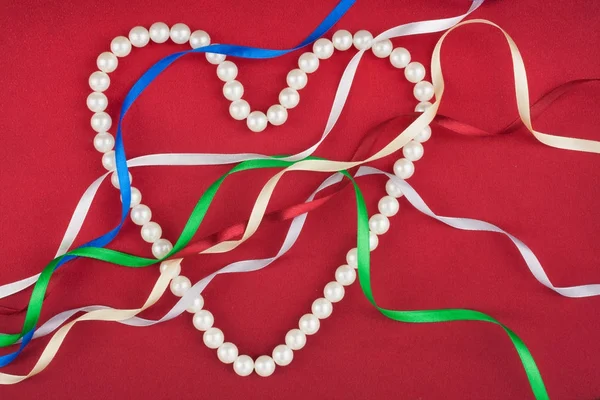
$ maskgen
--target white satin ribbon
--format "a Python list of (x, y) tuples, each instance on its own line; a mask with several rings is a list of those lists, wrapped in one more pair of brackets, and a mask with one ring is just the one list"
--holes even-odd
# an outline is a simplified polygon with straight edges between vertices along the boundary
[[(365, 51), (358, 51), (346, 67), (338, 86), (331, 110), (323, 133), (319, 141), (307, 149), (284, 159), (290, 161), (297, 161), (313, 154), (327, 137), (337, 122), (346, 102), (359, 63)], [(158, 155), (138, 157), (128, 162), (128, 167), (155, 165), (197, 165), (219, 165), (230, 164), (252, 159), (270, 158), (269, 156), (251, 153), (243, 153), (241, 154), (174, 154), (171, 161), (152, 160), (148, 159)], [(439, 32), (449, 29), (458, 23), (478, 8), (486, 0), (474, 0), (467, 12), (459, 16), (443, 19), (414, 22), (397, 26), (388, 30), (377, 36), (374, 40), (390, 39), (405, 36)], [(109, 173), (105, 173), (90, 185), (80, 200), (70, 221), (55, 257), (65, 254), (74, 242), (83, 224), (99, 186)], [(0, 286), (0, 299), (4, 298), (28, 288), (37, 282), (39, 274), (16, 282)], [(157, 164), (145, 164), (153, 161)], [(135, 165), (136, 160), (139, 164)]]
[[(539, 261), (531, 249), (524, 243), (513, 235), (490, 223), (476, 219), (439, 216), (432, 211), (411, 185), (394, 175), (372, 167), (363, 166), (359, 168), (355, 176), (382, 175), (392, 179), (400, 187), (407, 201), (420, 212), (442, 223), (459, 230), (492, 232), (504, 234), (514, 243), (533, 276), (544, 286), (566, 297), (586, 297), (600, 294), (600, 284), (594, 284), (569, 287), (556, 287), (552, 284)], [(186, 309), (192, 305), (193, 299), (207, 287), (214, 277), (220, 274), (257, 271), (270, 265), (290, 250), (296, 242), (302, 231), (307, 215), (306, 213), (294, 218), (292, 222), (281, 247), (275, 256), (268, 258), (239, 261), (228, 265), (207, 276), (198, 282), (161, 318), (157, 320), (144, 319), (136, 316), (129, 319), (117, 322), (130, 326), (145, 327), (165, 322), (182, 314)], [(93, 305), (74, 309), (58, 313), (37, 329), (33, 338), (43, 337), (51, 333), (78, 312), (87, 312), (113, 308), (103, 305)], [(337, 173), (330, 176), (307, 198), (306, 202), (312, 201), (319, 192), (341, 181), (344, 175)]]

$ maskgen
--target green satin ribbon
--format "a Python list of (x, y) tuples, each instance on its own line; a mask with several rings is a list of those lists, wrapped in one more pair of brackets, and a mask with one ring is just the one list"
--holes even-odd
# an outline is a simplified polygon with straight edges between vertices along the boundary
[(358, 272), (360, 285), (364, 294), (374, 307), (386, 317), (396, 321), (411, 323), (430, 323), (460, 321), (482, 321), (496, 324), (502, 327), (510, 338), (521, 360), (534, 395), (537, 400), (545, 400), (549, 399), (543, 380), (531, 353), (523, 341), (510, 329), (492, 317), (479, 311), (464, 309), (441, 309), (405, 311), (384, 309), (378, 306), (374, 299), (371, 286), (369, 234), (368, 214), (365, 205), (364, 199), (357, 185), (353, 181), (354, 185), (357, 205), (358, 221), (357, 246), (358, 262)]
[[(33, 289), (23, 328), (20, 334), (0, 335), (0, 347), (5, 347), (15, 343), (35, 326), (39, 319), (45, 293), (52, 275), (57, 264), (62, 258), (70, 255), (89, 258), (129, 267), (145, 267), (162, 262), (181, 250), (190, 242), (201, 224), (220, 186), (229, 175), (241, 171), (266, 168), (284, 168), (297, 163), (275, 159), (250, 160), (240, 163), (213, 183), (203, 194), (197, 203), (179, 238), (170, 253), (158, 260), (140, 257), (106, 248), (84, 247), (75, 249), (53, 260), (45, 267)], [(502, 327), (511, 340), (522, 363), (536, 400), (549, 399), (543, 380), (532, 355), (522, 340), (511, 330), (489, 315), (474, 310), (462, 309), (447, 309), (410, 311), (390, 310), (379, 307), (374, 300), (371, 285), (368, 213), (362, 193), (352, 176), (346, 171), (339, 171), (351, 181), (355, 191), (358, 221), (357, 244), (359, 281), (364, 294), (374, 307), (386, 317), (396, 321), (411, 323), (426, 323), (460, 321), (482, 321), (496, 324)], [(319, 159), (313, 156), (308, 159)]]

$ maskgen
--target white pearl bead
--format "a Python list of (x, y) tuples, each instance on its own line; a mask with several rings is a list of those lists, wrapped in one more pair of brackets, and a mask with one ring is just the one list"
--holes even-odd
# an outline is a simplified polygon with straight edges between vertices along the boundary
[(395, 162), (393, 168), (394, 174), (398, 177), (402, 179), (408, 179), (413, 175), (414, 171), (414, 165), (411, 161), (404, 158), (401, 158)]
[(386, 183), (386, 193), (391, 196), (397, 198), (402, 197), (403, 193), (400, 187), (395, 183), (393, 179), (390, 178)]
[(98, 112), (100, 113), (95, 113), (92, 117), (90, 121), (92, 129), (97, 132), (105, 132), (109, 130), (112, 125), (112, 119), (107, 113), (103, 112)]
[(238, 347), (234, 344), (229, 342), (225, 342), (218, 348), (217, 353), (219, 360), (225, 364), (231, 364), (237, 359), (238, 355)]
[(421, 130), (413, 140), (422, 143), (426, 142), (431, 136), (432, 131), (430, 126), (426, 126), (423, 130)]
[(169, 240), (162, 238), (153, 243), (152, 248), (152, 252), (155, 258), (159, 259), (164, 257), (173, 249), (173, 245), (172, 244)]
[[(111, 182), (114, 187), (118, 189), (120, 188), (120, 184), (117, 172), (116, 171), (111, 174)], [(129, 177), (129, 181), (131, 184), (132, 180), (132, 176), (131, 173), (128, 172)]]
[(133, 222), (137, 225), (141, 226), (147, 223), (151, 220), (152, 213), (149, 207), (142, 204), (140, 204), (132, 208), (130, 215)]
[(424, 153), (424, 149), (422, 144), (416, 141), (412, 141), (408, 143), (403, 147), (403, 154), (405, 158), (413, 162), (418, 160), (422, 158)]
[(370, 231), (369, 234), (369, 246), (371, 251), (375, 250), (377, 247), (379, 243), (379, 241), (378, 237), (375, 233)]
[(334, 47), (332, 42), (325, 38), (319, 38), (313, 45), (313, 53), (320, 59), (327, 59), (331, 57), (334, 51)]
[(335, 274), (335, 278), (337, 282), (344, 286), (351, 285), (356, 279), (356, 270), (348, 265), (342, 265), (336, 269)]
[(287, 346), (282, 344), (275, 347), (272, 354), (272, 357), (275, 363), (280, 366), (287, 366), (292, 362), (293, 358), (293, 351)]
[(242, 120), (248, 117), (250, 111), (250, 107), (247, 101), (242, 99), (234, 101), (230, 104), (229, 111), (230, 115), (236, 120)]
[(223, 94), (226, 99), (231, 101), (240, 100), (244, 93), (244, 87), (238, 80), (232, 80), (225, 83), (223, 87)]
[(268, 121), (266, 116), (263, 112), (259, 111), (252, 111), (248, 116), (246, 121), (249, 129), (254, 132), (260, 132), (264, 130), (267, 126)]
[(191, 47), (194, 49), (202, 47), (204, 47), (210, 44), (211, 38), (210, 40), (210, 35), (206, 32), (202, 30), (195, 30), (190, 36), (189, 42)]
[(353, 39), (353, 43), (355, 47), (359, 50), (367, 50), (372, 46), (373, 42), (373, 36), (369, 31), (365, 30), (359, 30), (354, 34)]
[(105, 132), (101, 132), (96, 135), (93, 142), (96, 150), (102, 153), (105, 153), (113, 149), (115, 142), (114, 137), (109, 133)]
[(419, 102), (415, 108), (415, 112), (423, 112), (428, 108), (432, 106), (433, 105), (429, 102), (425, 101), (425, 102)]
[(312, 304), (311, 309), (312, 313), (319, 319), (324, 319), (328, 317), (332, 314), (333, 308), (332, 303), (328, 300), (324, 298), (320, 298), (315, 300)]
[(267, 377), (273, 374), (275, 370), (275, 364), (272, 358), (268, 356), (264, 355), (257, 358), (254, 364), (254, 368), (257, 374), (262, 377)]
[(391, 52), (392, 52), (393, 48), (392, 42), (388, 39), (384, 40), (382, 40), (377, 42), (373, 44), (372, 51), (375, 56), (379, 58), (385, 58), (389, 56), (390, 56)]
[(102, 157), (102, 164), (106, 170), (111, 171), (115, 169), (116, 165), (115, 154), (114, 150), (110, 150), (112, 151), (105, 152)]
[[(141, 193), (138, 188), (132, 187), (131, 186), (130, 197), (131, 199), (130, 204), (130, 208), (132, 208), (140, 204), (141, 202), (142, 197)], [(120, 199), (122, 202), (122, 198), (120, 195)]]
[(143, 204), (139, 204), (131, 209), (131, 219), (134, 224), (141, 226), (148, 223), (152, 217), (152, 212), (148, 206)]
[(299, 329), (292, 329), (288, 331), (285, 337), (285, 342), (288, 347), (293, 350), (300, 350), (305, 346), (306, 342), (306, 334)]
[(267, 118), (270, 123), (275, 126), (279, 126), (285, 123), (288, 117), (288, 113), (286, 108), (278, 104), (270, 106), (267, 112)]
[(180, 275), (181, 271), (181, 265), (179, 260), (168, 260), (170, 261), (165, 261), (161, 263), (159, 269), (162, 275), (163, 274), (167, 274), (168, 277), (172, 279)]
[(327, 284), (324, 289), (324, 297), (333, 303), (339, 302), (344, 297), (345, 291), (343, 286), (339, 282), (333, 281)]
[(97, 66), (99, 70), (106, 73), (110, 73), (116, 70), (118, 63), (118, 58), (111, 52), (103, 52), (98, 56), (97, 61)]
[(413, 93), (415, 97), (418, 101), (428, 101), (433, 97), (434, 93), (434, 87), (430, 82), (426, 81), (420, 81), (414, 86)]
[(304, 88), (307, 84), (308, 77), (306, 73), (300, 69), (292, 69), (288, 74), (286, 78), (286, 84), (293, 89), (299, 90)]
[(149, 243), (153, 243), (160, 239), (162, 235), (162, 229), (160, 225), (156, 222), (150, 221), (142, 226), (141, 232), (141, 236), (143, 240)]
[(346, 257), (346, 261), (348, 265), (354, 268), (357, 268), (358, 263), (357, 248), (352, 248), (352, 249), (348, 251)]
[(425, 68), (421, 63), (417, 62), (411, 62), (406, 66), (405, 71), (405, 76), (408, 81), (412, 83), (416, 83), (422, 80), (425, 76)]
[(226, 60), (226, 55), (222, 54), (214, 53), (210, 53), (208, 52), (204, 54), (208, 62), (214, 65), (217, 65), (221, 63)]
[(315, 315), (311, 314), (305, 314), (300, 318), (299, 323), (299, 327), (302, 332), (307, 335), (311, 335), (316, 333), (319, 329), (320, 325), (319, 319)]
[(171, 27), (170, 32), (170, 37), (172, 41), (178, 44), (182, 44), (187, 42), (189, 40), (191, 32), (189, 27), (183, 23), (177, 23)]
[(238, 71), (236, 64), (230, 61), (224, 61), (218, 65), (217, 70), (217, 75), (219, 79), (225, 82), (233, 81), (237, 77)]
[(110, 48), (112, 53), (119, 57), (124, 57), (130, 54), (132, 48), (131, 43), (128, 38), (122, 36), (118, 36), (111, 41)]
[(214, 319), (213, 315), (210, 311), (206, 310), (200, 310), (194, 314), (193, 319), (193, 324), (196, 329), (200, 331), (205, 331), (211, 328), (214, 323)]
[(136, 26), (130, 30), (128, 37), (131, 43), (135, 47), (140, 48), (145, 46), (149, 43), (150, 39), (150, 35), (148, 31), (145, 27), (140, 26)]
[(391, 196), (384, 196), (379, 200), (378, 205), (378, 209), (380, 213), (387, 217), (391, 217), (397, 214), (399, 210), (399, 204), (395, 197)]
[(89, 85), (92, 90), (96, 92), (102, 92), (106, 90), (110, 85), (110, 79), (108, 75), (104, 72), (100, 71), (95, 71), (90, 75), (89, 80)]
[(313, 73), (318, 69), (319, 65), (319, 58), (315, 54), (310, 52), (306, 52), (299, 57), (298, 64), (299, 68), (306, 73)]
[(93, 112), (101, 112), (105, 110), (108, 104), (108, 99), (104, 93), (98, 92), (93, 92), (88, 95), (86, 100), (86, 104), (89, 110)]
[(381, 214), (374, 214), (369, 220), (369, 226), (371, 231), (376, 234), (379, 235), (385, 234), (389, 230), (390, 224), (389, 219), (385, 215)]
[(345, 30), (339, 30), (333, 34), (332, 40), (334, 47), (338, 50), (343, 51), (347, 50), (351, 47), (353, 43), (353, 39), (352, 35), (349, 31)]
[(215, 349), (222, 345), (224, 341), (224, 336), (223, 332), (219, 329), (214, 327), (212, 327), (204, 332), (203, 336), (203, 340), (205, 344), (208, 348)]
[(239, 355), (234, 362), (233, 367), (237, 375), (242, 376), (249, 376), (253, 372), (254, 368), (254, 362), (250, 356), (244, 355)]
[(279, 101), (282, 106), (289, 109), (296, 107), (300, 101), (300, 97), (298, 92), (294, 89), (288, 87), (282, 90), (279, 95)]
[(178, 297), (182, 297), (185, 293), (191, 287), (191, 283), (189, 279), (185, 276), (179, 275), (171, 280), (170, 289), (173, 294)]
[(202, 309), (204, 305), (204, 299), (202, 295), (199, 294), (193, 298), (192, 304), (185, 310), (189, 313), (195, 314), (202, 310)]
[(411, 56), (409, 51), (402, 47), (400, 47), (393, 50), (390, 55), (390, 63), (396, 68), (405, 68), (409, 64), (411, 60)]
[(152, 24), (150, 28), (149, 33), (151, 40), (156, 43), (162, 43), (166, 42), (169, 38), (170, 31), (168, 25), (162, 22), (157, 22)]

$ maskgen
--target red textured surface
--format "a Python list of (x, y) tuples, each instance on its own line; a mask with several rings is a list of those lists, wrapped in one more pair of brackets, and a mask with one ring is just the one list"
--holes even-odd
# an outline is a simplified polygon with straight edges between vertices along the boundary
[[(15, 386), (0, 388), (1, 399), (127, 398), (131, 399), (204, 398), (443, 399), (532, 399), (525, 375), (508, 338), (498, 326), (480, 323), (412, 325), (393, 322), (376, 313), (355, 284), (288, 368), (281, 368), (269, 379), (238, 377), (204, 345), (188, 314), (156, 327), (142, 329), (96, 322), (77, 325), (50, 367), (37, 377)], [(0, 284), (36, 274), (53, 256), (75, 205), (88, 184), (102, 172), (99, 154), (94, 150), (85, 99), (89, 91), (87, 80), (98, 53), (107, 50), (111, 39), (140, 24), (147, 26), (158, 20), (207, 30), (215, 41), (284, 49), (296, 43), (336, 4), (335, 0), (288, 3), (272, 0), (216, 4), (205, 0), (170, 2), (150, 0), (56, 2), (25, 0), (2, 5), (0, 127), (1, 132), (0, 215)], [(507, 238), (492, 234), (459, 232), (423, 217), (402, 200), (401, 211), (373, 255), (373, 288), (380, 305), (395, 309), (470, 308), (489, 313), (516, 331), (531, 349), (553, 399), (592, 399), (600, 396), (599, 299), (566, 299), (540, 286), (531, 275)], [(436, 129), (410, 182), (438, 214), (479, 218), (498, 224), (526, 242), (538, 256), (555, 286), (600, 282), (598, 238), (599, 156), (547, 148), (522, 130), (510, 136), (483, 138), (462, 137)], [(229, 117), (215, 69), (200, 54), (180, 60), (151, 86), (129, 113), (124, 129), (128, 157), (167, 151), (292, 153), (306, 148), (320, 137), (341, 71), (353, 52), (347, 52), (322, 63), (284, 126), (255, 135)], [(321, 292), (353, 243), (355, 224), (353, 194), (346, 192), (310, 215), (297, 245), (276, 264), (257, 273), (219, 277), (203, 294), (225, 336), (252, 357), (270, 352)], [(569, 79), (600, 76), (599, 2), (489, 1), (471, 17), (490, 19), (505, 28), (519, 45), (526, 65), (532, 99)], [(502, 128), (516, 116), (509, 53), (501, 34), (489, 27), (470, 26), (450, 35), (442, 55), (447, 88), (441, 113), (490, 130)], [(365, 132), (380, 121), (414, 108), (410, 85), (389, 63), (368, 55), (360, 67), (353, 90), (336, 129), (317, 154), (336, 159), (350, 158)], [(132, 307), (141, 305), (157, 276), (157, 269), (132, 270), (80, 259), (63, 268), (54, 281), (42, 318), (73, 307), (92, 304)], [(227, 168), (150, 168), (134, 171), (134, 181), (168, 238), (175, 239), (200, 193)], [(467, 1), (359, 1), (336, 27), (354, 31), (365, 28), (375, 33), (402, 23), (458, 15), (468, 8)], [(541, 131), (600, 140), (597, 87), (594, 83), (560, 100), (534, 124)], [(256, 194), (272, 170), (235, 176), (228, 181), (200, 233), (209, 234), (246, 218)], [(298, 54), (267, 61), (236, 60), (251, 106), (264, 110), (274, 103)], [(194, 281), (232, 260), (274, 255), (288, 225), (269, 223), (250, 241), (231, 254), (185, 259), (183, 273)], [(169, 44), (134, 51), (111, 76), (109, 111), (114, 117), (128, 88), (153, 61), (182, 47)], [(87, 240), (113, 227), (120, 213), (117, 193), (106, 183), (80, 237)], [(304, 173), (286, 177), (273, 199), (272, 210), (302, 201), (324, 176)], [(439, 34), (395, 40), (426, 66)], [(140, 239), (138, 227), (128, 222), (113, 247), (149, 256), (149, 246)], [(5, 372), (25, 373), (32, 367), (47, 340), (38, 340)], [(383, 194), (383, 178), (359, 180), (372, 211)], [(21, 328), (23, 315), (0, 316), (1, 331), (15, 331)], [(158, 317), (176, 301), (169, 294), (149, 316)], [(23, 306), (26, 296), (1, 301), (4, 306)], [(389, 169), (398, 156), (390, 156), (375, 165)]]

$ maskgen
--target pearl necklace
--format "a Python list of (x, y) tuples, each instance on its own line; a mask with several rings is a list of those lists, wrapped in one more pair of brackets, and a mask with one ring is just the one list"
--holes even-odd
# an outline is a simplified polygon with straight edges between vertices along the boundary
[[(377, 58), (389, 57), (391, 64), (398, 69), (404, 69), (404, 75), (408, 81), (415, 84), (413, 93), (418, 102), (415, 111), (422, 112), (432, 104), (428, 101), (434, 96), (432, 83), (423, 80), (426, 72), (422, 63), (411, 62), (410, 52), (402, 47), (394, 49), (389, 39), (374, 43), (372, 34), (364, 29), (353, 34), (345, 30), (338, 30), (331, 39), (320, 38), (313, 44), (313, 52), (306, 52), (299, 57), (298, 68), (289, 72), (286, 79), (288, 86), (279, 93), (279, 103), (270, 107), (266, 114), (260, 111), (251, 111), (248, 102), (242, 99), (244, 91), (243, 85), (236, 80), (238, 69), (232, 61), (225, 61), (226, 55), (206, 53), (206, 61), (217, 66), (217, 77), (224, 81), (223, 96), (231, 102), (229, 109), (230, 115), (237, 120), (245, 120), (249, 129), (255, 132), (263, 131), (269, 123), (277, 127), (287, 120), (288, 110), (297, 106), (300, 98), (298, 91), (305, 87), (308, 81), (308, 74), (317, 71), (320, 60), (331, 58), (335, 48), (343, 52), (353, 46), (359, 50), (371, 49)], [(307, 340), (306, 336), (315, 334), (320, 329), (320, 320), (328, 318), (333, 312), (333, 303), (341, 301), (345, 293), (344, 287), (352, 284), (356, 280), (357, 248), (352, 248), (346, 254), (346, 262), (335, 270), (335, 279), (324, 286), (324, 297), (314, 300), (310, 313), (304, 314), (299, 321), (298, 328), (292, 329), (285, 335), (285, 343), (275, 347), (271, 356), (263, 355), (254, 360), (249, 355), (239, 355), (237, 345), (224, 341), (224, 333), (214, 326), (214, 316), (205, 308), (203, 295), (196, 296), (187, 311), (193, 314), (193, 326), (203, 333), (203, 341), (208, 348), (217, 349), (217, 356), (222, 363), (233, 364), (234, 371), (241, 376), (249, 376), (254, 370), (260, 376), (266, 377), (273, 374), (276, 366), (288, 366), (293, 359), (293, 352), (303, 348)], [(149, 30), (140, 26), (134, 27), (129, 33), (129, 38), (118, 36), (110, 44), (111, 51), (102, 53), (97, 58), (98, 70), (90, 75), (89, 84), (93, 92), (87, 97), (87, 106), (94, 114), (91, 119), (91, 126), (97, 133), (94, 139), (94, 147), (102, 154), (102, 164), (107, 171), (115, 171), (114, 138), (108, 131), (112, 124), (112, 119), (105, 111), (109, 101), (103, 92), (110, 86), (109, 73), (114, 72), (118, 65), (118, 59), (129, 55), (133, 47), (145, 47), (151, 40), (156, 43), (165, 43), (169, 38), (178, 45), (188, 42), (193, 49), (210, 45), (210, 36), (205, 31), (197, 30), (192, 33), (187, 25), (178, 22), (170, 28), (162, 22), (152, 24)], [(173, 244), (162, 236), (162, 227), (152, 220), (152, 213), (149, 207), (141, 203), (142, 193), (132, 185), (131, 192), (130, 216), (133, 222), (141, 227), (141, 235), (144, 241), (152, 244), (152, 253), (157, 258), (162, 258), (172, 250)], [(399, 210), (398, 198), (403, 195), (400, 189), (391, 179), (385, 185), (387, 196), (382, 197), (378, 204), (379, 213), (372, 215), (369, 220), (369, 243), (371, 252), (378, 247), (378, 236), (386, 233), (390, 226), (389, 217), (396, 215)], [(393, 168), (394, 175), (406, 180), (414, 174), (414, 163), (424, 155), (423, 143), (431, 137), (431, 130), (428, 126), (413, 140), (403, 147), (403, 157), (396, 161)], [(160, 272), (169, 274), (172, 279), (170, 289), (175, 296), (182, 297), (191, 286), (191, 281), (181, 274), (181, 264), (167, 261), (160, 264)], [(116, 171), (110, 176), (113, 186), (119, 189), (119, 180)]]

